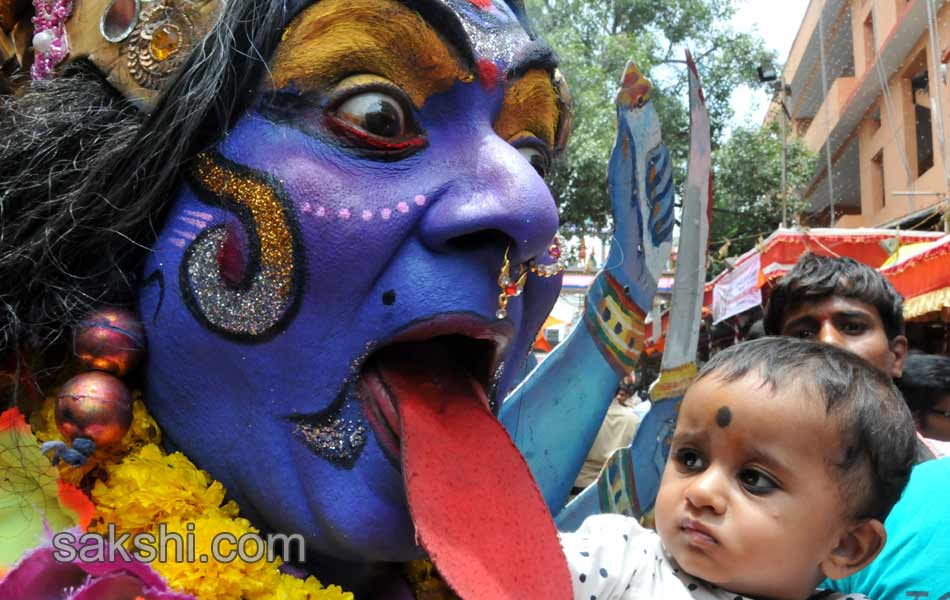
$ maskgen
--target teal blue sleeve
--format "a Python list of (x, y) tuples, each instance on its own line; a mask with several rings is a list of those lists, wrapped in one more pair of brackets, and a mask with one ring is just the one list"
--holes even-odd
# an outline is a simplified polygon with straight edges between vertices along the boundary
[(901, 499), (895, 506), (885, 523), (888, 539), (880, 555), (867, 567), (851, 577), (835, 581), (826, 580), (821, 587), (845, 593), (860, 593), (879, 600), (901, 599), (950, 600), (950, 457), (923, 463), (914, 468), (910, 481)]

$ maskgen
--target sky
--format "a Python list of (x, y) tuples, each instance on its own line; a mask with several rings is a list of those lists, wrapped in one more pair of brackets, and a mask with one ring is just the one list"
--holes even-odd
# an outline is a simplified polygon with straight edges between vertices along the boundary
[[(750, 31), (757, 30), (760, 36), (764, 38), (768, 47), (776, 51), (778, 58), (778, 66), (784, 64), (810, 0), (736, 0), (737, 11), (732, 21), (733, 26), (740, 31)], [(732, 106), (735, 113), (734, 120), (735, 125), (750, 123), (756, 125), (761, 124), (768, 107), (770, 92), (764, 87), (752, 89), (744, 86), (735, 90), (732, 97)]]

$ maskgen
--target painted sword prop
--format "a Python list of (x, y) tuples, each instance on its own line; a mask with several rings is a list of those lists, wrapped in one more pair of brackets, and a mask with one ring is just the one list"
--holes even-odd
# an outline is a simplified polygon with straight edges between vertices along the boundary
[(619, 125), (608, 171), (608, 187), (612, 205), (615, 228), (605, 269), (598, 275), (587, 295), (583, 321), (509, 396), (500, 413), (501, 420), (524, 455), (551, 511), (556, 514), (562, 507), (598, 431), (620, 379), (634, 368), (643, 348), (645, 315), (652, 305), (658, 280), (672, 249), (673, 209), (672, 165), (667, 147), (662, 143), (659, 120), (651, 99), (652, 86), (632, 61), (626, 67), (614, 104)]
[(618, 513), (641, 517), (652, 511), (670, 446), (670, 442), (683, 393), (696, 374), (696, 354), (701, 317), (712, 202), (711, 146), (709, 116), (696, 67), (691, 55), (687, 53), (690, 90), (691, 143), (687, 179), (680, 231), (673, 299), (660, 375), (651, 387), (653, 406), (640, 425), (632, 445), (615, 452), (607, 462), (597, 481), (571, 502), (557, 518), (559, 528), (565, 530), (576, 529), (587, 515), (598, 513)]

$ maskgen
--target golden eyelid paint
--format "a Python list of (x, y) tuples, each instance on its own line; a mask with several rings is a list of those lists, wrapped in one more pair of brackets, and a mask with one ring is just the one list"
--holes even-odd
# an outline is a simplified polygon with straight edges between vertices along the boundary
[(421, 108), (429, 96), (448, 90), (457, 80), (471, 81), (471, 75), (462, 68), (455, 54), (432, 28), (416, 13), (393, 0), (323, 0), (307, 9), (287, 28), (272, 64), (274, 87), (280, 89), (292, 86), (303, 91), (312, 90), (324, 91), (342, 79), (355, 73), (374, 74), (390, 81), (405, 91), (417, 108)]
[(521, 136), (527, 131), (553, 148), (560, 114), (558, 98), (549, 74), (541, 69), (529, 71), (519, 79), (511, 83), (507, 87), (501, 111), (495, 122), (494, 127), (499, 136), (507, 140), (513, 140)]

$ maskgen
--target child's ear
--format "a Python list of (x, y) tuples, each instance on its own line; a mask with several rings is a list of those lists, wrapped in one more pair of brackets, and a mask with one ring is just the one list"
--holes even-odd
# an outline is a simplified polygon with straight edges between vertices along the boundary
[(847, 527), (842, 533), (834, 550), (824, 559), (820, 565), (825, 576), (830, 579), (841, 579), (861, 570), (875, 558), (883, 547), (886, 540), (886, 534), (883, 524), (875, 519), (866, 519), (855, 523)]

